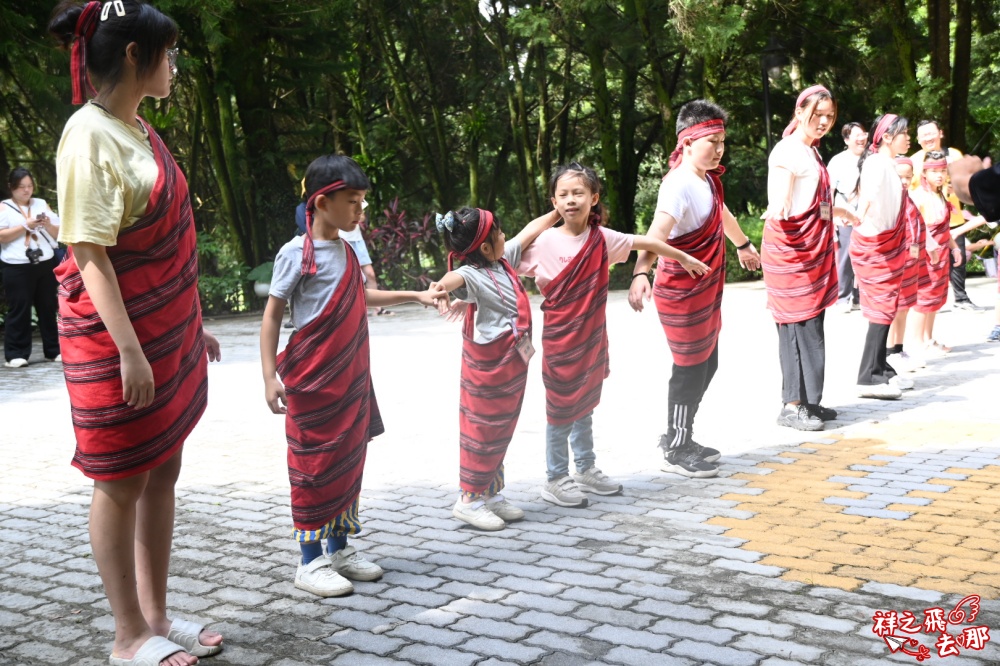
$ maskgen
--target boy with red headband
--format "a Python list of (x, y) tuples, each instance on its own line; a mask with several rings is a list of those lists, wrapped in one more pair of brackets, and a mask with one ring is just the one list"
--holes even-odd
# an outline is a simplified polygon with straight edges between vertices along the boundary
[[(382, 568), (362, 558), (346, 539), (362, 530), (357, 512), (368, 441), (384, 431), (370, 377), (367, 307), (392, 305), (413, 301), (433, 306), (432, 292), (394, 292), (366, 289), (357, 257), (338, 234), (355, 228), (362, 216), (362, 203), (370, 182), (357, 164), (347, 156), (327, 155), (314, 161), (306, 171), (306, 233), (283, 246), (276, 257), (271, 287), (261, 330), (261, 353), (266, 402), (274, 414), (285, 414), (294, 537), (303, 554), (295, 578), (295, 586), (323, 597), (340, 596), (354, 591), (350, 580), (372, 581), (382, 576)], [(285, 304), (291, 303), (291, 321), (296, 328), (280, 356), (276, 352)], [(327, 540), (327, 555), (323, 555), (323, 539)]]
[(667, 393), (669, 427), (658, 441), (664, 456), (663, 470), (691, 477), (706, 478), (718, 474), (719, 450), (701, 446), (693, 440), (693, 421), (706, 391), (718, 367), (718, 339), (721, 327), (721, 304), (725, 273), (724, 234), (736, 247), (741, 267), (755, 271), (760, 265), (757, 252), (724, 203), (721, 176), (725, 169), (719, 165), (725, 149), (727, 112), (715, 104), (704, 100), (696, 100), (682, 106), (677, 115), (677, 146), (670, 158), (670, 170), (661, 183), (656, 212), (646, 237), (666, 242), (709, 266), (711, 270), (703, 275), (691, 275), (679, 262), (659, 260), (654, 285), (650, 285), (647, 274), (657, 255), (647, 251), (639, 252), (629, 296), (630, 306), (639, 313), (652, 294), (673, 358), (673, 366)]

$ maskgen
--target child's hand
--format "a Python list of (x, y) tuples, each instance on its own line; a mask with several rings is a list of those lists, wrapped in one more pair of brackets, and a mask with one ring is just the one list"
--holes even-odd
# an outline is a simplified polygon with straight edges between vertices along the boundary
[(203, 329), (203, 339), (206, 346), (207, 356), (209, 362), (216, 361), (221, 361), (221, 347), (216, 337), (205, 329)]
[(425, 306), (432, 307), (437, 306), (437, 301), (442, 298), (447, 299), (448, 295), (446, 291), (437, 283), (431, 283), (427, 290), (422, 292), (417, 292), (417, 301)]
[(688, 273), (692, 277), (703, 275), (710, 272), (711, 268), (707, 265), (689, 255), (685, 255), (679, 262)]
[(446, 317), (446, 320), (450, 322), (454, 322), (463, 320), (469, 307), (469, 303), (465, 301), (457, 300), (450, 304), (450, 306), (440, 313)]
[(265, 380), (265, 399), (273, 414), (283, 414), (287, 413), (287, 400), (284, 387), (278, 379), (276, 377)]
[(952, 253), (953, 263), (956, 265), (961, 265), (964, 261), (965, 258), (961, 249), (957, 247), (952, 248)]
[(450, 301), (448, 292), (437, 282), (433, 282), (429, 285), (428, 292), (432, 294), (433, 303), (437, 308), (438, 312), (443, 315), (447, 312)]
[(749, 271), (755, 271), (761, 268), (760, 256), (756, 248), (751, 244), (746, 248), (737, 252), (737, 254), (741, 267)]
[(637, 312), (641, 312), (644, 306), (643, 301), (648, 302), (652, 295), (652, 288), (649, 279), (645, 277), (634, 277), (629, 292), (628, 301), (633, 310)]

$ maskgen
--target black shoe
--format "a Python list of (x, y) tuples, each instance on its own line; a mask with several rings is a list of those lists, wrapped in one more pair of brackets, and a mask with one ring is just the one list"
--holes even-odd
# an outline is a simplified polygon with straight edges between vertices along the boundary
[(778, 425), (789, 427), (799, 430), (808, 431), (816, 431), (824, 429), (824, 424), (822, 420), (810, 414), (806, 406), (802, 404), (796, 406), (793, 405), (783, 408), (777, 420)]
[(687, 447), (670, 449), (664, 455), (664, 462), (661, 468), (664, 471), (678, 474), (692, 478), (707, 478), (716, 476), (718, 472), (718, 466), (712, 462), (708, 462), (700, 458), (692, 449)]
[(693, 452), (698, 457), (707, 462), (712, 463), (716, 462), (721, 456), (721, 452), (713, 448), (703, 446), (691, 440), (684, 448)]
[(960, 301), (955, 301), (953, 305), (954, 309), (966, 310), (967, 311), (981, 311), (985, 308), (975, 305), (971, 300), (964, 300)]
[(836, 419), (838, 414), (836, 410), (819, 405), (805, 404), (806, 407), (810, 415), (820, 419), (822, 421), (831, 421)]

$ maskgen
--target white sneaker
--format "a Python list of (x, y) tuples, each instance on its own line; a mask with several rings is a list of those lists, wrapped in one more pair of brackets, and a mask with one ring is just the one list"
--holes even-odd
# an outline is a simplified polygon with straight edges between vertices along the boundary
[(353, 584), (333, 570), (330, 559), (323, 557), (318, 557), (308, 564), (299, 564), (295, 578), (295, 587), (312, 593), (321, 597), (335, 597), (353, 593)]
[(582, 473), (573, 474), (573, 478), (579, 488), (583, 491), (601, 495), (614, 495), (622, 492), (623, 486), (619, 483), (613, 480), (596, 467), (593, 466)]
[(502, 530), (505, 526), (504, 520), (498, 515), (489, 509), (483, 500), (467, 503), (463, 503), (461, 496), (453, 508), (452, 513), (454, 517), (475, 527), (487, 531), (495, 531)]
[(383, 576), (383, 568), (363, 558), (352, 545), (348, 545), (344, 548), (326, 556), (334, 570), (346, 579), (358, 581), (375, 581)]
[(524, 518), (525, 514), (523, 510), (507, 501), (503, 495), (498, 495), (485, 499), (485, 505), (490, 511), (499, 517), (505, 522), (512, 522), (520, 520)]
[(570, 507), (586, 507), (589, 501), (587, 497), (573, 479), (567, 475), (548, 482), (544, 485), (541, 491), (541, 496), (543, 500), (559, 506)]
[(890, 379), (890, 384), (901, 390), (912, 390), (914, 387), (914, 381), (899, 375), (896, 375)]
[(62, 359), (61, 354), (56, 354), (58, 355), (50, 360), (53, 362), (61, 363)]
[(926, 367), (926, 363), (920, 358), (906, 352), (888, 355), (886, 361), (897, 373), (902, 373), (906, 372), (910, 373), (915, 372), (920, 368)]
[(28, 359), (19, 358), (15, 358), (5, 363), (5, 367), (12, 368), (20, 368), (25, 367), (29, 365)]
[(901, 398), (901, 390), (892, 384), (887, 383), (876, 385), (857, 385), (858, 396), (864, 398), (870, 398), (892, 400)]

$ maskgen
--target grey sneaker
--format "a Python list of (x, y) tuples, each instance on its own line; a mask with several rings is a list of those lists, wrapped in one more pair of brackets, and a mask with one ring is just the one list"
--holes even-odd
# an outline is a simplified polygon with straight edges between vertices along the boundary
[(498, 494), (485, 500), (486, 507), (493, 513), (505, 522), (512, 522), (520, 520), (524, 518), (525, 514), (523, 510), (507, 501), (503, 496)]
[(454, 517), (479, 529), (489, 531), (495, 531), (502, 530), (505, 526), (504, 520), (486, 506), (484, 501), (481, 500), (469, 503), (463, 503), (461, 496), (453, 508), (452, 513)]
[(599, 469), (593, 466), (582, 473), (573, 474), (573, 478), (579, 488), (584, 491), (600, 495), (614, 495), (622, 492), (623, 486), (619, 483), (611, 479)]
[(559, 506), (570, 507), (583, 507), (587, 506), (589, 501), (587, 497), (574, 481), (574, 480), (567, 475), (548, 482), (544, 485), (541, 491), (541, 496), (543, 500)]
[(304, 565), (300, 563), (297, 570), (294, 583), (297, 588), (302, 589), (322, 597), (329, 597), (344, 596), (353, 592), (353, 584), (339, 574), (332, 568), (330, 560), (326, 557), (318, 557), (308, 564)]
[(353, 546), (349, 545), (344, 548), (327, 556), (333, 569), (343, 577), (350, 580), (361, 581), (373, 581), (382, 577), (383, 571), (381, 567), (363, 558)]

